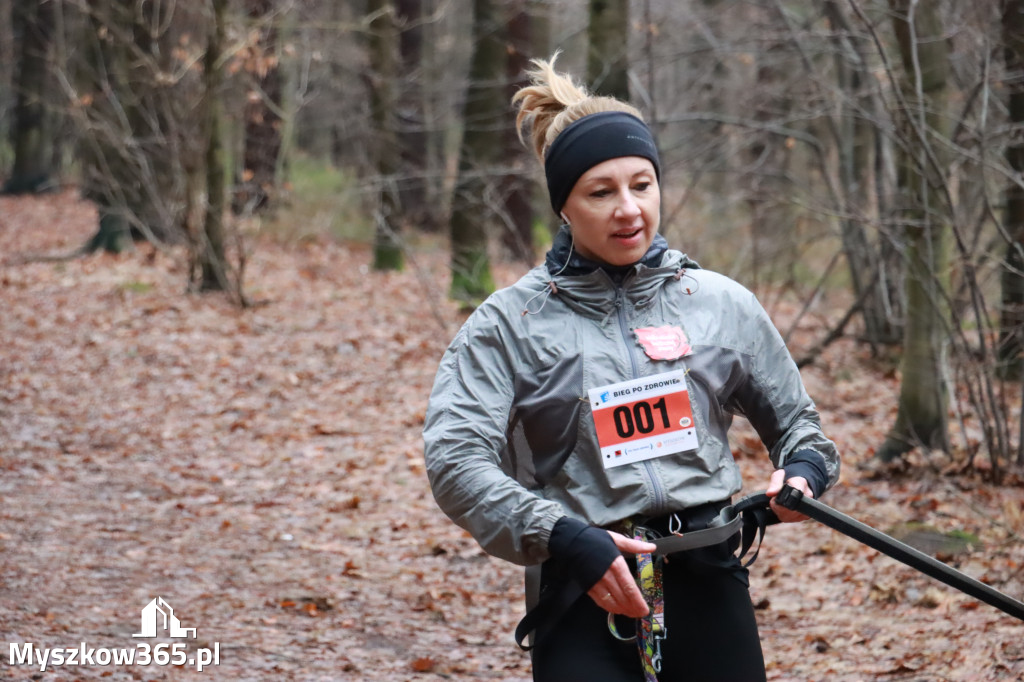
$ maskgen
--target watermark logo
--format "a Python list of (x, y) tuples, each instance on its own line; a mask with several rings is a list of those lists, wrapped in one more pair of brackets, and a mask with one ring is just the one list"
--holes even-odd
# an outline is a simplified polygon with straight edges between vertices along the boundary
[[(163, 598), (158, 596), (152, 600), (141, 611), (141, 632), (132, 636), (136, 638), (147, 638), (156, 637), (159, 629), (165, 630), (169, 637), (196, 637), (196, 628), (183, 628), (178, 618), (174, 616), (173, 609)], [(161, 627), (161, 615), (162, 617), (162, 629)]]
[[(190, 652), (184, 642), (161, 642), (154, 645), (147, 642), (141, 642), (132, 647), (108, 648), (94, 648), (83, 642), (71, 647), (40, 647), (31, 642), (23, 643), (10, 643), (8, 665), (35, 665), (42, 672), (55, 667), (119, 665), (158, 666), (172, 665), (179, 667), (189, 666), (201, 673), (206, 667), (220, 665), (220, 643), (216, 642), (209, 647), (195, 648)], [(158, 596), (150, 601), (141, 611), (141, 632), (132, 635), (133, 638), (154, 638), (164, 636), (172, 638), (197, 638), (197, 627), (183, 627), (180, 620), (166, 600)]]

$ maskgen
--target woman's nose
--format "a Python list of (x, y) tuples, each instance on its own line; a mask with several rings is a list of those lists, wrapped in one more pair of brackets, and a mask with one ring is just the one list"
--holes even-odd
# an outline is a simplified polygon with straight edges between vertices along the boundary
[(616, 207), (616, 213), (618, 217), (633, 219), (640, 214), (640, 209), (635, 199), (629, 189), (625, 188), (619, 194), (619, 200)]

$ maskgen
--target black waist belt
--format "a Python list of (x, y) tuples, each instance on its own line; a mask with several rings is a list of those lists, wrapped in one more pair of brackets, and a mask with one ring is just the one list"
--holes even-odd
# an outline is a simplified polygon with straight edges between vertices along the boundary
[[(1024, 622), (1024, 604), (926, 554), (919, 551), (810, 497), (805, 497), (801, 491), (786, 485), (775, 500), (782, 506), (801, 513), (847, 536)], [(668, 554), (718, 544), (741, 532), (740, 558), (744, 556), (753, 544), (754, 538), (762, 538), (766, 527), (779, 521), (770, 508), (770, 498), (763, 492), (751, 495), (723, 508), (706, 529), (654, 539), (658, 554)], [(515, 637), (520, 647), (528, 649), (522, 642), (541, 624), (551, 627), (586, 590), (573, 581), (542, 596), (538, 605), (529, 611), (516, 628)], [(757, 555), (756, 550), (747, 565), (753, 562)]]
[[(763, 537), (765, 526), (779, 522), (769, 508), (769, 499), (763, 492), (745, 498), (732, 505), (727, 505), (707, 524), (708, 528), (679, 534), (671, 534), (651, 540), (657, 547), (656, 554), (665, 555), (718, 544), (728, 540), (738, 533), (742, 533), (740, 551), (741, 558), (747, 553), (756, 537)], [(531, 632), (552, 628), (561, 617), (587, 590), (573, 580), (545, 589), (536, 605), (528, 611), (515, 630), (516, 643), (523, 649), (528, 651), (531, 647), (524, 644)], [(756, 550), (748, 565), (756, 558)]]

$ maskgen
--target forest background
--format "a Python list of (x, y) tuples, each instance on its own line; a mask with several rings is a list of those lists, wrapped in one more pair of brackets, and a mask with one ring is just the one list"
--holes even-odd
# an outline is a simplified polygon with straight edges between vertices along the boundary
[[(629, 99), (642, 110), (659, 140), (664, 168), (662, 230), (672, 245), (755, 290), (787, 340), (844, 459), (844, 478), (828, 501), (1017, 597), (1024, 597), (1022, 351), (1024, 324), (1024, 2), (724, 0), (371, 0), (343, 2), (268, 0), (150, 1), (0, 0), (0, 149), (4, 197), (0, 199), (0, 629), (9, 643), (132, 648), (139, 609), (159, 594), (202, 636), (189, 649), (223, 645), (217, 679), (529, 678), (529, 659), (512, 646), (510, 632), (522, 611), (520, 570), (487, 558), (434, 507), (425, 484), (419, 435), (432, 375), (444, 347), (474, 304), (539, 261), (554, 228), (535, 161), (515, 138), (509, 99), (531, 58), (551, 56), (595, 90)], [(1003, 680), (1024, 676), (1021, 624), (811, 524), (772, 530), (752, 574), (772, 680)], [(202, 679), (190, 666), (67, 668), (37, 678)], [(740, 423), (732, 440), (751, 492), (767, 481), (766, 457), (756, 436)], [(29, 667), (4, 656), (0, 673), (22, 680)]]

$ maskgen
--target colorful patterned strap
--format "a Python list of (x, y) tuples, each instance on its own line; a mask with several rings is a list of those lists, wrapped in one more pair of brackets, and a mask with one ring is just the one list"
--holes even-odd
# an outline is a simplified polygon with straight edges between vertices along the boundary
[[(664, 597), (662, 577), (663, 556), (649, 553), (636, 554), (637, 566), (637, 583), (646, 602), (650, 608), (648, 615), (637, 620), (635, 636), (623, 637), (618, 633), (613, 614), (609, 614), (608, 627), (612, 635), (623, 641), (636, 640), (643, 669), (645, 682), (657, 682), (657, 675), (661, 670), (661, 643), (667, 636), (664, 613)], [(644, 527), (633, 526), (630, 533), (635, 539), (650, 543), (654, 535)]]
[[(637, 641), (645, 678), (645, 682), (657, 682), (657, 675), (661, 670), (661, 643), (667, 636), (664, 611), (664, 596), (662, 576), (663, 557), (646, 553), (636, 555), (637, 565), (638, 584), (646, 602), (650, 608), (649, 614), (637, 620)], [(652, 538), (651, 534), (641, 527), (635, 527), (634, 538), (648, 543)]]

